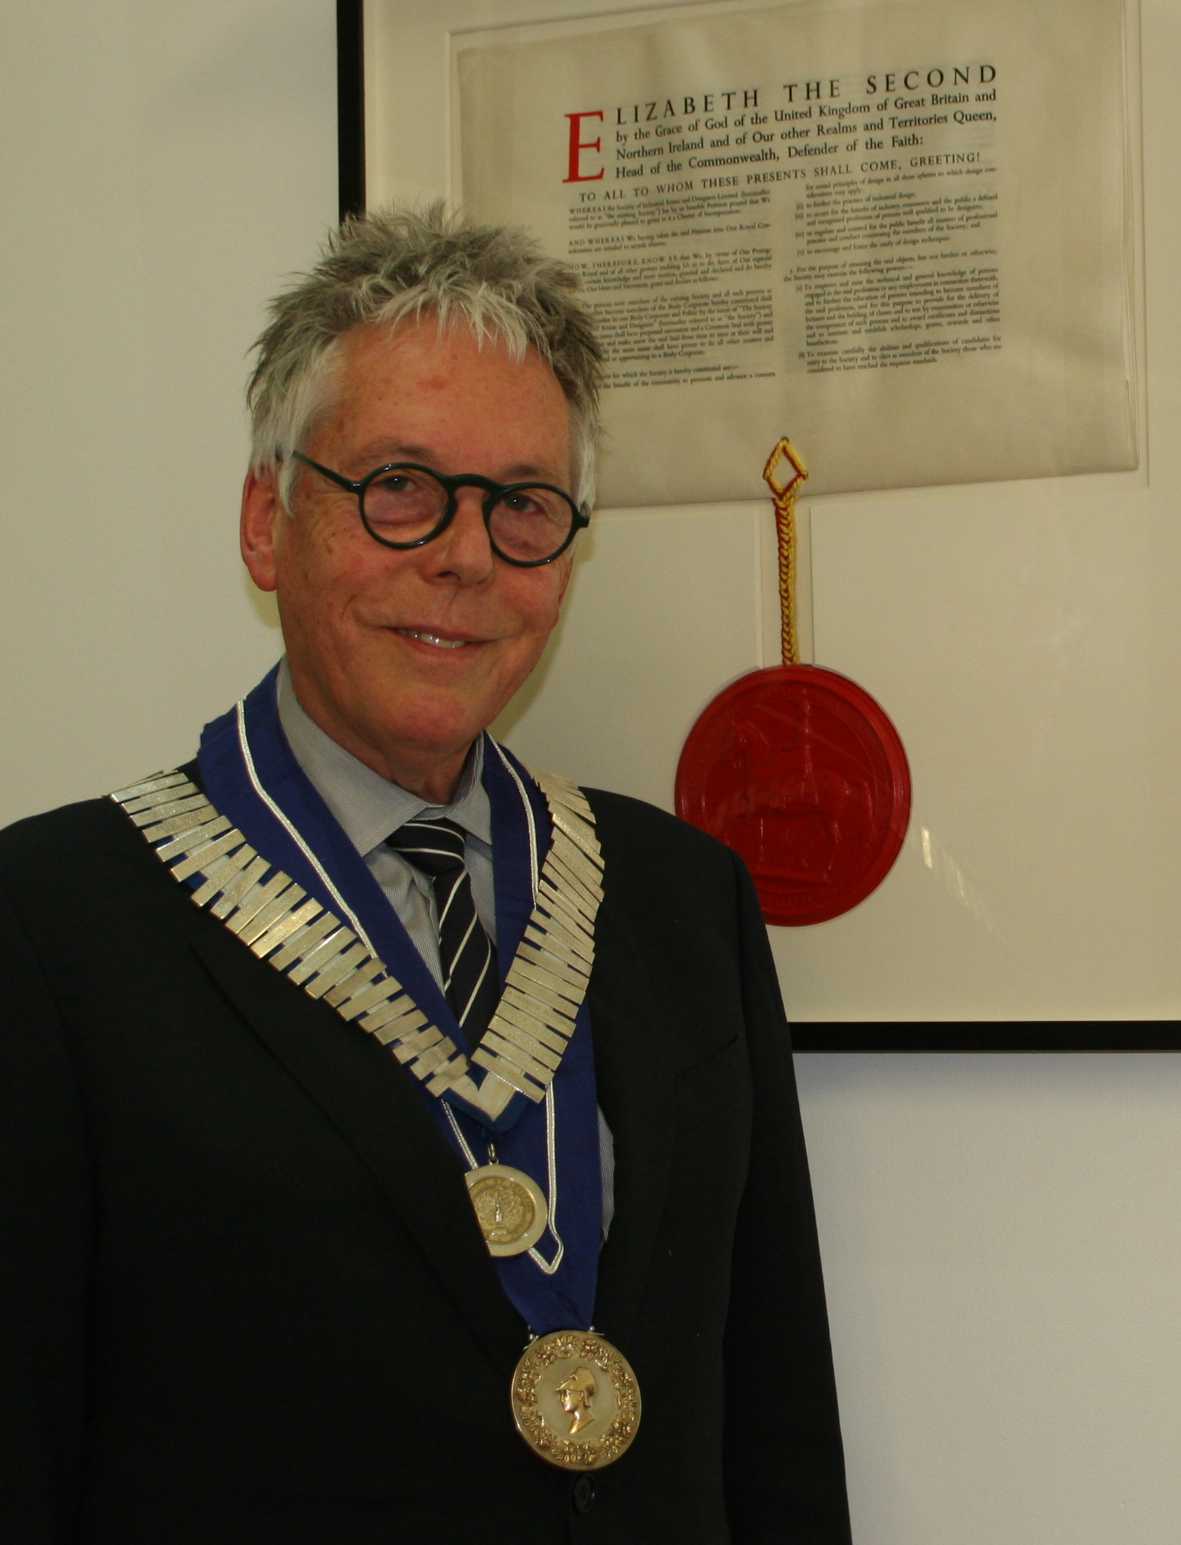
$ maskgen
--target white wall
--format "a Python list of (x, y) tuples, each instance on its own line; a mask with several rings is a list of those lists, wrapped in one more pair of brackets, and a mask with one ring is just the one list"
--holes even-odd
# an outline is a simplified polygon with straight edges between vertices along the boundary
[(797, 1059), (826, 1270), (857, 1545), (1175, 1545), (1181, 1508), (1177, 1287), (1181, 1276), (1177, 1195), (1181, 1057), (1169, 1056), (804, 1056)]
[[(236, 559), (235, 520), (245, 441), (239, 405), (244, 352), (280, 275), (305, 264), (336, 209), (333, 22), (331, 0), (207, 0), (202, 6), (9, 4), (1, 21), (7, 234), (2, 246), (4, 535), (0, 627), (5, 656), (0, 818), (95, 792), (189, 753), (200, 721), (224, 707), (274, 656), (274, 620), (251, 600)], [(1181, 1344), (1175, 1326), (1181, 1276), (1176, 1168), (1181, 1056), (805, 1056), (798, 1061), (828, 1281), (858, 1545), (1175, 1545), (1181, 1513)], [(1169, 117), (1181, 24), (1172, 0), (1145, 0), (1146, 193), (1149, 246), (1149, 399), (1166, 489), (1181, 404), (1176, 256), (1179, 219)], [(665, 673), (680, 641), (654, 636), (641, 656), (616, 658), (575, 612), (521, 733), (552, 762), (596, 778), (610, 777), (610, 756), (583, 767), (580, 737), (557, 711), (566, 645), (569, 672), (651, 672), (650, 728), (657, 741), (679, 734)], [(749, 594), (759, 544), (752, 534), (715, 588), (715, 637), (733, 633), (733, 658), (716, 659), (719, 682), (758, 652), (758, 619), (726, 629), (727, 608)], [(1158, 665), (1173, 645), (1171, 535), (1146, 531), (1162, 577), (1146, 599), (1161, 704), (1177, 699), (1177, 681)], [(1132, 750), (1122, 785), (1178, 826), (1170, 766)], [(581, 592), (584, 613), (610, 588), (590, 576), (619, 568), (624, 524), (604, 522)], [(1178, 919), (1174, 885), (1161, 886), (1161, 939)], [(659, 797), (669, 778), (661, 755), (645, 774)], [(663, 514), (642, 530), (658, 541)]]
[(246, 349), (263, 322), (262, 306), (285, 272), (307, 261), (336, 210), (335, 21), (330, 0), (204, 0), (200, 6), (149, 3), (35, 5), (24, 0), (2, 8), (0, 51), (5, 233), (0, 252), (5, 563), (0, 571), (0, 638), (4, 651), (4, 739), (0, 757), (0, 820), (94, 793), (191, 754), (198, 725), (222, 710), (276, 653), (273, 613), (253, 602), (236, 551), (237, 507), (247, 445), (241, 401)]

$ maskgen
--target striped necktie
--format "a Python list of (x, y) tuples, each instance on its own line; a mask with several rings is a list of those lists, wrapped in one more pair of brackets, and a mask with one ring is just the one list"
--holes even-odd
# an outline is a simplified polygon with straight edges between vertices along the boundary
[(476, 913), (469, 876), (464, 861), (464, 833), (458, 825), (446, 819), (427, 820), (420, 817), (405, 823), (388, 839), (393, 849), (432, 881), (435, 899), (440, 959), (445, 995), (472, 1047), (483, 1033), (499, 999), (498, 973), (490, 940)]

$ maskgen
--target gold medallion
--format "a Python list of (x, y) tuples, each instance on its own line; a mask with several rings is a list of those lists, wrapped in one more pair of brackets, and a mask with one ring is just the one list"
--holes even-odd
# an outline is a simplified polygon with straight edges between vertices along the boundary
[(537, 1338), (527, 1347), (514, 1372), (511, 1389), (512, 1412), (517, 1430), (537, 1456), (562, 1469), (581, 1471), (599, 1469), (618, 1459), (632, 1443), (639, 1426), (641, 1411), (640, 1392), (635, 1373), (625, 1358), (606, 1340), (592, 1331), (558, 1331)]
[(489, 1251), (495, 1257), (511, 1256), (525, 1252), (534, 1245), (545, 1231), (548, 1213), (546, 1201), (541, 1189), (530, 1176), (514, 1168), (499, 1164), (487, 1164), (469, 1171), (465, 1177), (474, 1211)]

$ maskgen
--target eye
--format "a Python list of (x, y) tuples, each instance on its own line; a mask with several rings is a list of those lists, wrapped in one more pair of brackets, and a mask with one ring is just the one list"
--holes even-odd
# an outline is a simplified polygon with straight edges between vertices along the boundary
[(545, 486), (525, 485), (505, 491), (497, 503), (498, 518), (511, 520), (519, 523), (543, 521), (565, 528), (570, 518), (569, 505), (563, 495), (556, 490)]
[(429, 472), (405, 465), (382, 469), (366, 486), (363, 506), (365, 518), (373, 525), (388, 526), (393, 524), (413, 528), (410, 535), (417, 536), (428, 530), (441, 519), (446, 507), (446, 492)]
[(552, 505), (548, 508), (537, 491), (530, 489), (520, 489), (504, 495), (501, 501), (505, 508), (516, 514), (527, 515), (545, 515), (552, 513)]
[(398, 496), (407, 496), (421, 489), (423, 485), (422, 480), (409, 473), (396, 471), (392, 471), (376, 479), (370, 486), (381, 495)]
[(525, 564), (543, 563), (556, 555), (570, 538), (574, 516), (573, 506), (565, 494), (551, 485), (523, 485), (505, 487), (491, 513), (489, 527), (493, 540), (502, 555)]

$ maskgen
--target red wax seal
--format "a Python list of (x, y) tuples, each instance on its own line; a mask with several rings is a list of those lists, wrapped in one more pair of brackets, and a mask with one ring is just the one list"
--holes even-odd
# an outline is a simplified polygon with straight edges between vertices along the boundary
[(909, 768), (899, 735), (880, 705), (853, 681), (828, 670), (804, 664), (757, 670), (734, 681), (707, 706), (690, 732), (679, 762), (676, 781), (677, 814), (736, 849), (750, 868), (768, 923), (792, 925), (820, 922), (847, 912), (871, 893), (889, 871), (900, 849), (908, 823), (911, 797)]

